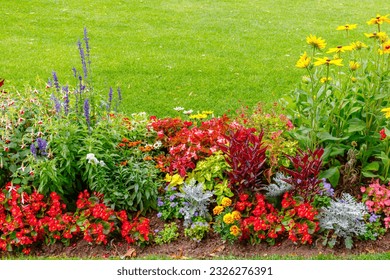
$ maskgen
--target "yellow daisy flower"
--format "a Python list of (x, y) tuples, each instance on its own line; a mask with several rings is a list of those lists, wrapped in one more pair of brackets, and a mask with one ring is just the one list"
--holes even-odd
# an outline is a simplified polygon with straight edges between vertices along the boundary
[(330, 81), (333, 79), (329, 77), (322, 77), (320, 80), (321, 83), (325, 83)]
[(219, 215), (224, 209), (224, 207), (222, 206), (216, 206), (213, 210), (213, 214), (215, 215)]
[(310, 34), (306, 39), (306, 42), (310, 45), (314, 47), (315, 49), (319, 49), (320, 50), (325, 48), (326, 47), (326, 43), (325, 40), (320, 37), (318, 37), (314, 35)]
[(330, 48), (327, 53), (339, 53), (347, 51), (351, 51), (352, 50), (352, 46), (338, 46), (335, 48)]
[(296, 64), (296, 67), (301, 68), (307, 68), (310, 64), (311, 59), (308, 57), (306, 52), (303, 53), (305, 54), (302, 54)]
[(377, 15), (375, 18), (370, 19), (367, 23), (369, 25), (373, 25), (375, 24), (380, 25), (384, 23), (384, 22), (389, 23), (390, 23), (390, 19), (387, 17), (390, 15), (382, 16), (378, 14)]
[(342, 61), (343, 60), (339, 58), (331, 59), (327, 57), (323, 57), (325, 58), (316, 58), (317, 61), (315, 62), (314, 63), (315, 66), (326, 65), (330, 65), (343, 66)]
[(230, 227), (230, 234), (232, 234), (232, 235), (237, 237), (241, 232), (238, 226), (234, 225)]
[(385, 108), (380, 111), (383, 112), (385, 113), (385, 117), (388, 118), (390, 118), (390, 106), (389, 108)]
[(192, 119), (203, 119), (207, 118), (208, 115), (203, 113), (197, 113), (199, 114), (190, 115), (189, 118)]
[(359, 68), (360, 68), (361, 65), (357, 62), (355, 61), (350, 61), (349, 63), (349, 67), (351, 71), (355, 71)]
[(339, 26), (335, 29), (338, 30), (346, 30), (346, 31), (355, 29), (357, 28), (357, 24), (346, 24), (342, 26)]
[(231, 199), (227, 197), (224, 197), (221, 201), (221, 205), (224, 207), (229, 207), (232, 203)]
[(380, 40), (383, 44), (383, 42), (387, 41), (388, 37), (386, 33), (384, 32), (376, 32), (372, 33), (364, 33), (364, 35), (368, 38), (374, 38)]
[(231, 224), (234, 223), (234, 219), (231, 213), (226, 213), (228, 214), (225, 214), (223, 218), (223, 222), (227, 224)]
[(364, 48), (367, 48), (368, 46), (362, 42), (358, 41), (351, 43), (351, 45), (350, 45), (353, 51), (354, 50), (360, 50)]
[(379, 51), (380, 54), (390, 54), (390, 40), (382, 44), (382, 49), (380, 50)]

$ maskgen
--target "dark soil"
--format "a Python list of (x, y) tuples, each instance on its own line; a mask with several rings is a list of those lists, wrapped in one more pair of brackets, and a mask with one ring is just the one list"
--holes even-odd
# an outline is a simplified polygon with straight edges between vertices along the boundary
[[(200, 242), (195, 242), (184, 236), (181, 228), (181, 234), (177, 240), (169, 244), (159, 245), (153, 244), (141, 247), (126, 244), (123, 240), (111, 240), (107, 245), (90, 245), (86, 241), (80, 240), (68, 247), (65, 246), (60, 243), (48, 246), (44, 245), (31, 249), (31, 256), (47, 258), (53, 257), (62, 258), (88, 259), (93, 258), (103, 259), (112, 258), (144, 258), (152, 255), (159, 259), (205, 259), (229, 257), (233, 256), (240, 259), (247, 259), (255, 257), (265, 257), (275, 255), (304, 258), (308, 258), (319, 255), (334, 255), (346, 258), (351, 255), (368, 254), (390, 252), (390, 233), (388, 233), (376, 241), (355, 241), (354, 246), (351, 250), (347, 249), (341, 244), (334, 248), (323, 247), (321, 242), (315, 242), (311, 245), (297, 245), (286, 239), (272, 247), (265, 243), (256, 245), (252, 245), (241, 243), (230, 244), (222, 241), (216, 234), (210, 232), (209, 236)], [(151, 217), (151, 229), (163, 229), (164, 222), (157, 218)], [(7, 257), (8, 253), (0, 252), (0, 257)]]

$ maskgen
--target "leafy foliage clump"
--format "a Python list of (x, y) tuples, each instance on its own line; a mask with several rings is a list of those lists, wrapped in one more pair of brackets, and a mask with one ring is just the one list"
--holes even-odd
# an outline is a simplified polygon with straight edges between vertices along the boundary
[(210, 191), (204, 191), (203, 183), (197, 183), (194, 179), (189, 183), (184, 183), (182, 188), (182, 192), (176, 195), (183, 198), (183, 207), (181, 211), (184, 217), (184, 226), (187, 227), (194, 222), (196, 218), (200, 217), (204, 218), (209, 219), (210, 215), (208, 209), (208, 207), (212, 200), (213, 193)]
[(329, 230), (324, 242), (326, 243), (332, 248), (336, 243), (338, 238), (343, 238), (345, 241), (345, 246), (350, 249), (353, 245), (353, 237), (359, 236), (365, 234), (366, 230), (366, 225), (363, 218), (368, 214), (366, 206), (362, 203), (356, 201), (354, 197), (349, 194), (345, 193), (338, 199), (332, 200), (329, 206), (322, 208), (319, 217), (321, 229)]

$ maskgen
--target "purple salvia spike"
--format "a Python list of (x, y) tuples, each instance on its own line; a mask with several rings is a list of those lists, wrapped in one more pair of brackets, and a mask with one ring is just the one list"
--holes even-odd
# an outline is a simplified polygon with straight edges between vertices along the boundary
[(53, 71), (52, 74), (55, 87), (58, 93), (60, 90), (60, 88), (57, 75), (55, 71)]

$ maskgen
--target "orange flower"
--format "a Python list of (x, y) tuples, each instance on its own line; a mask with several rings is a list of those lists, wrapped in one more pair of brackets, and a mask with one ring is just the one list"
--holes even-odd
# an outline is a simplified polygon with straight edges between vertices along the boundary
[(230, 227), (230, 234), (231, 234), (237, 237), (241, 232), (238, 226), (234, 225)]

